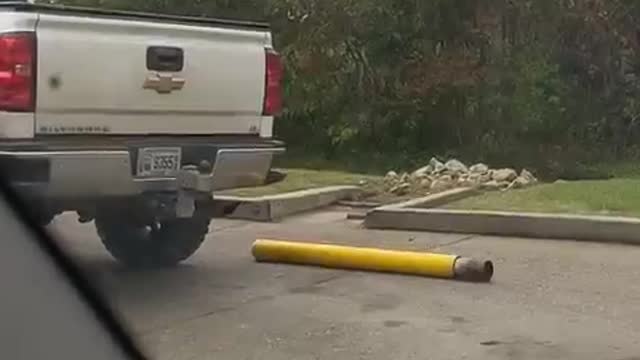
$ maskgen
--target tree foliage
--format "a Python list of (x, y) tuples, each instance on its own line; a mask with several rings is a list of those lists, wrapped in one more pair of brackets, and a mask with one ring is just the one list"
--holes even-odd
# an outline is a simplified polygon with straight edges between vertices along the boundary
[(634, 156), (640, 134), (640, 79), (639, 46), (640, 2), (633, 0), (430, 0), (137, 0), (64, 0), (69, 4), (206, 16), (265, 19), (272, 23), (278, 48), (285, 57), (287, 70), (285, 89), (287, 110), (277, 122), (278, 132), (293, 148), (330, 157), (383, 154), (420, 161), (428, 154), (456, 154), (472, 160), (507, 162), (517, 161), (543, 168), (605, 156)]

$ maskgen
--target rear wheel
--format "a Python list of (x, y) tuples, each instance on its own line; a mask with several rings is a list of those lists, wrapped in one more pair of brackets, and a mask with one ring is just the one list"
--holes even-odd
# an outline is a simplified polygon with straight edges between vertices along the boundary
[(104, 245), (113, 257), (127, 266), (142, 267), (172, 266), (186, 259), (196, 252), (202, 243), (208, 231), (210, 219), (198, 217), (186, 219), (178, 219), (166, 220), (147, 225), (135, 221), (122, 215), (117, 216), (111, 215), (98, 215), (95, 220), (96, 229)]

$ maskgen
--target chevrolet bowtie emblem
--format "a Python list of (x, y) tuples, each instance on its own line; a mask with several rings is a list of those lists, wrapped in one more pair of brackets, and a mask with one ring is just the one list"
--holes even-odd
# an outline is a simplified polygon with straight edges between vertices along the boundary
[(183, 88), (186, 81), (185, 79), (178, 77), (174, 77), (174, 75), (169, 73), (159, 73), (153, 72), (148, 74), (145, 80), (143, 87), (145, 89), (151, 89), (155, 90), (159, 93), (164, 94), (170, 93), (175, 90), (180, 90)]

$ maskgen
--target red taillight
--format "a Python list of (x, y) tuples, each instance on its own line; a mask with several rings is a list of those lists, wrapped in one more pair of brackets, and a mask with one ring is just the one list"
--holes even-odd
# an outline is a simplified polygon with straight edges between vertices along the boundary
[(33, 111), (35, 103), (34, 89), (35, 85), (35, 55), (36, 50), (35, 41), (35, 35), (32, 33), (11, 33), (0, 35), (0, 110), (5, 111)]
[(278, 115), (282, 109), (282, 95), (281, 84), (283, 73), (283, 69), (280, 57), (278, 53), (271, 49), (266, 49), (265, 52), (266, 60), (265, 83), (265, 94), (263, 108), (263, 115), (269, 116)]

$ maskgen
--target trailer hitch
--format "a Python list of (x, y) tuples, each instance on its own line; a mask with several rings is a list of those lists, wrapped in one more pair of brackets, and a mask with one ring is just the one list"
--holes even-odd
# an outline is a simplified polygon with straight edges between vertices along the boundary
[(214, 188), (213, 177), (213, 166), (207, 161), (202, 161), (198, 166), (192, 165), (188, 165), (182, 168), (179, 172), (176, 179), (178, 187), (178, 196), (176, 206), (176, 216), (179, 218), (188, 218), (193, 217), (196, 210), (196, 201), (210, 198)]

